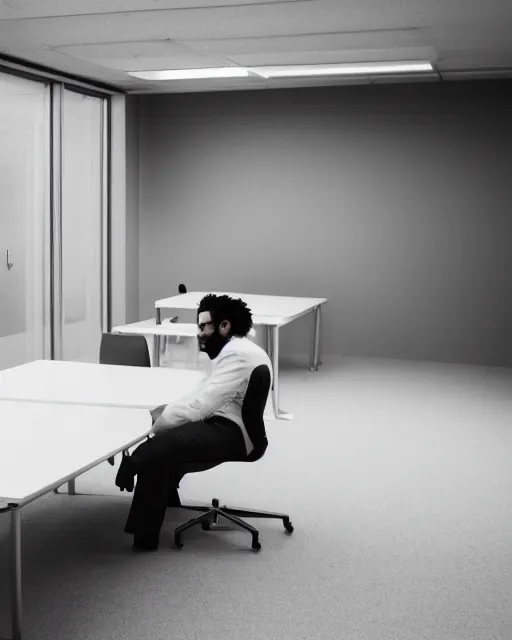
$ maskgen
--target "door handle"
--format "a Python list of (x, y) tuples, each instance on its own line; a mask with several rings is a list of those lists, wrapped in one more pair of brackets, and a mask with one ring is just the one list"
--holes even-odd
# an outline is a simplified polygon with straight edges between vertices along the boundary
[(6, 264), (9, 271), (14, 265), (15, 264), (10, 261), (10, 251), (11, 250), (7, 249), (7, 253)]

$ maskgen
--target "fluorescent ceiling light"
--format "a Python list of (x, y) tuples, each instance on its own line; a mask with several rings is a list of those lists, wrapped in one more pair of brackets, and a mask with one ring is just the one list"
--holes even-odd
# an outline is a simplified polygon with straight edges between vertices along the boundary
[(367, 75), (425, 72), (432, 72), (433, 68), (431, 63), (427, 61), (404, 61), (400, 62), (380, 62), (356, 63), (305, 65), (268, 66), (260, 67), (250, 67), (250, 71), (265, 78), (311, 76), (328, 76), (337, 75), (341, 76), (354, 75)]
[(239, 67), (222, 67), (220, 68), (208, 68), (184, 69), (128, 72), (129, 75), (146, 80), (180, 80), (193, 79), (216, 78), (245, 77), (249, 75), (247, 69)]
[(431, 63), (427, 61), (401, 61), (397, 62), (339, 63), (341, 64), (300, 65), (268, 66), (244, 68), (236, 66), (230, 67), (162, 70), (150, 71), (139, 71), (127, 72), (131, 76), (152, 81), (221, 78), (248, 77), (250, 72), (264, 78), (328, 76), (353, 76), (357, 75), (368, 76), (382, 74), (390, 74), (428, 72), (432, 72), (433, 68)]

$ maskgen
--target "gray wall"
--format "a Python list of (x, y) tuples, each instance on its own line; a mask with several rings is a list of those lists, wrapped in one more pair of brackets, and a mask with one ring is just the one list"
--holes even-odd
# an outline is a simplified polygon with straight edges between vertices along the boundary
[(139, 150), (138, 101), (136, 97), (126, 98), (126, 322), (136, 322), (139, 318), (139, 195)]
[[(512, 366), (510, 274), (512, 270), (510, 199), (511, 167), (511, 82), (397, 85), (147, 96), (139, 97), (139, 319), (152, 316), (154, 299), (175, 294), (181, 281), (191, 290), (223, 290), (278, 295), (328, 297), (323, 314), (323, 353), (501, 366)], [(282, 329), (282, 354), (308, 353), (312, 318), (306, 317)]]

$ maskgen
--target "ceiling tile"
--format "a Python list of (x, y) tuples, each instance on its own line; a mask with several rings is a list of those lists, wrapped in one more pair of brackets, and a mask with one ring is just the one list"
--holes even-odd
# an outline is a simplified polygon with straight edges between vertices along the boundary
[(98, 44), (70, 45), (54, 47), (59, 52), (79, 58), (91, 60), (98, 58), (134, 58), (143, 56), (150, 57), (167, 57), (181, 54), (185, 51), (193, 54), (187, 47), (179, 43), (174, 43), (168, 40), (151, 41), (119, 42)]
[(154, 0), (150, 2), (144, 0), (10, 0), (0, 5), (0, 20), (54, 17), (133, 12), (146, 12), (168, 10), (208, 8), (265, 4), (276, 4), (318, 1), (316, 0)]
[(181, 40), (182, 43), (197, 51), (210, 54), (220, 54), (229, 56), (241, 54), (275, 54), (301, 52), (336, 51), (342, 51), (372, 49), (386, 49), (411, 46), (424, 46), (428, 44), (426, 36), (418, 30), (408, 29), (406, 30), (392, 30), (370, 31), (355, 33), (328, 33), (270, 37), (260, 38), (243, 38), (196, 40)]
[(196, 52), (181, 44), (165, 40), (166, 41), (116, 43), (96, 45), (65, 46), (56, 48), (60, 52), (73, 57), (89, 61), (107, 68), (128, 71), (214, 67), (219, 66), (229, 66), (233, 64), (229, 61)]

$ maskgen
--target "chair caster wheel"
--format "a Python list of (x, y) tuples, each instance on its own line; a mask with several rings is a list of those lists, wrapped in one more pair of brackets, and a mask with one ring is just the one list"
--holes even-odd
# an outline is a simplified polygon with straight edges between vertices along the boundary
[(285, 528), (286, 532), (291, 534), (294, 530), (294, 528), (291, 522), (287, 524), (286, 523)]
[(206, 521), (202, 521), (201, 524), (202, 529), (205, 531), (209, 531), (211, 527), (210, 524), (210, 522)]
[(261, 548), (261, 543), (257, 542), (253, 542), (252, 545), (252, 549), (255, 551), (260, 551), (262, 547)]

